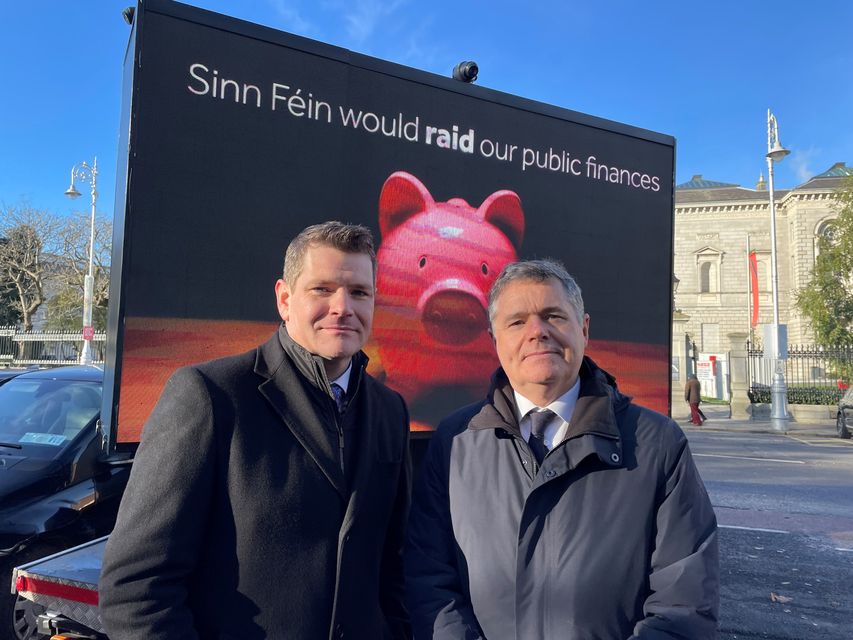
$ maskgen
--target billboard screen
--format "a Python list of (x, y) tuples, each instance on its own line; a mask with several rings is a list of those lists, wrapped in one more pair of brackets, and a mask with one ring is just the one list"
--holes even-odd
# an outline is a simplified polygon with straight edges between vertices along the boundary
[(663, 412), (668, 411), (674, 142), (672, 138), (453, 81), (214, 14), (162, 1), (146, 3), (136, 18), (132, 71), (127, 177), (113, 271), (113, 295), (120, 299), (109, 330), (115, 337), (107, 370), (119, 393), (110, 419), (118, 424), (118, 443), (135, 441), (168, 376), (179, 366), (250, 349), (269, 337), (279, 324), (273, 290), (288, 242), (307, 225), (332, 219), (364, 224), (373, 230), (379, 246), (378, 292), (368, 371), (405, 395), (416, 430), (429, 430), (452, 409), (481, 397), (498, 362), (487, 332), (485, 305), (488, 289), (505, 263), (518, 258), (552, 257), (561, 260), (580, 283), (591, 322), (588, 354), (617, 377), (620, 387), (642, 404)]

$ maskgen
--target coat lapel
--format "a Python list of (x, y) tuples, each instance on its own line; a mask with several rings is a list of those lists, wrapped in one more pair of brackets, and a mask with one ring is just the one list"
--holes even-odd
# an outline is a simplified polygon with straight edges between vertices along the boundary
[[(268, 379), (259, 385), (259, 391), (305, 450), (312, 458), (343, 499), (347, 500), (346, 484), (340, 462), (337, 436), (332, 425), (323, 425), (323, 411), (315, 406), (313, 389), (306, 388), (311, 384), (304, 380), (286, 356), (276, 333), (269, 341), (258, 348), (255, 367), (255, 372)], [(334, 420), (334, 416), (328, 415), (329, 420)]]
[[(359, 433), (356, 439), (358, 443), (358, 450), (355, 458), (356, 472), (352, 482), (352, 490), (340, 533), (344, 536), (352, 526), (356, 515), (361, 512), (360, 505), (360, 498), (366, 492), (359, 490), (367, 484), (375, 462), (375, 457), (378, 447), (376, 440), (378, 436), (378, 431), (372, 417), (375, 411), (373, 394), (368, 393), (362, 388), (359, 410), (359, 422), (358, 427)], [(366, 385), (367, 381), (362, 379), (361, 384)]]

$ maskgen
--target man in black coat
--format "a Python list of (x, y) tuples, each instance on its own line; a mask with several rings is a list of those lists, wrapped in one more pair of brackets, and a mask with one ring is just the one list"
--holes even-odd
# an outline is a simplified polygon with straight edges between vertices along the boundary
[(410, 637), (403, 600), (401, 549), (409, 502), (408, 415), (402, 398), (367, 375), (362, 348), (370, 332), (374, 308), (375, 252), (368, 228), (331, 222), (306, 228), (287, 248), (283, 278), (275, 283), (276, 301), (284, 324), (269, 341), (250, 352), (178, 370), (169, 381), (146, 426), (114, 530), (106, 547), (100, 587), (100, 613), (111, 640), (190, 640), (195, 638), (328, 640), (332, 638), (398, 639)]

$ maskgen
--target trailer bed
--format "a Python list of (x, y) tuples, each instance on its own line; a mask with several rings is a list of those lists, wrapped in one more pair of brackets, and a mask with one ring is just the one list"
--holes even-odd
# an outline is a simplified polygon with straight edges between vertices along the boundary
[(107, 536), (29, 563), (16, 568), (12, 575), (12, 590), (21, 596), (42, 606), (50, 613), (58, 614), (100, 633), (105, 633), (98, 609), (98, 582)]

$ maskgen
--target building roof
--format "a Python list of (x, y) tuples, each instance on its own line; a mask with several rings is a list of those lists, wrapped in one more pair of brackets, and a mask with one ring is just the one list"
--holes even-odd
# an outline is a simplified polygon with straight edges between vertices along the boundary
[(675, 189), (710, 189), (730, 187), (739, 187), (735, 184), (712, 181), (704, 179), (700, 173), (692, 177), (690, 181), (677, 185)]
[(845, 162), (837, 162), (830, 169), (814, 177), (813, 179), (833, 177), (840, 177), (853, 176), (853, 167), (847, 167)]
[[(769, 200), (768, 191), (761, 189), (748, 189), (735, 184), (706, 180), (700, 175), (695, 175), (691, 180), (676, 186), (676, 204), (685, 204), (711, 202)], [(853, 167), (847, 167), (843, 161), (835, 164), (826, 171), (813, 177), (804, 183), (792, 189), (775, 189), (776, 200), (781, 199), (790, 192), (805, 189), (835, 189), (842, 185), (846, 178), (853, 175)]]
[(794, 189), (835, 189), (841, 186), (846, 178), (853, 176), (853, 167), (847, 167), (845, 162), (836, 163), (826, 171), (813, 177)]
[[(730, 201), (769, 201), (768, 191), (743, 188), (737, 185), (723, 188), (703, 189), (698, 188), (686, 189), (676, 188), (676, 203), (681, 204)], [(777, 200), (783, 197), (789, 190), (776, 190), (775, 191)]]

